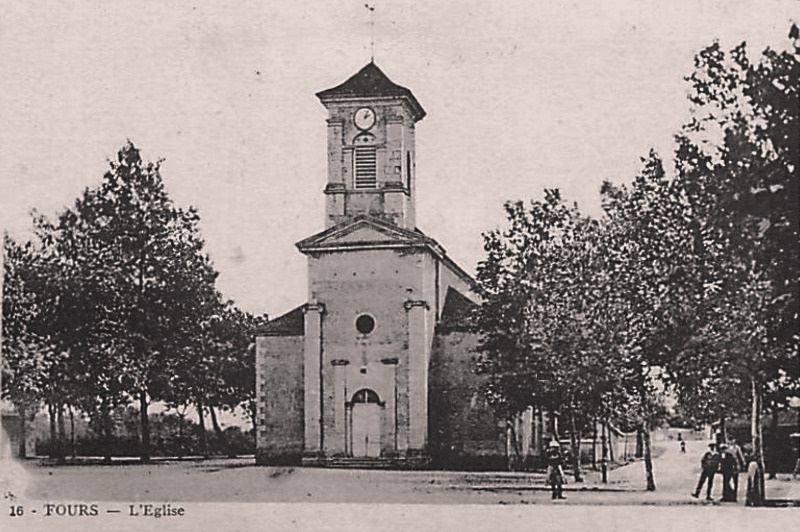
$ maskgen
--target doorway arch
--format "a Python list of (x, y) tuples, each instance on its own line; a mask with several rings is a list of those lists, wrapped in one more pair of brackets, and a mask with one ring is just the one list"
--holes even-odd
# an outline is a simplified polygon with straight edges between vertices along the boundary
[(375, 458), (380, 457), (381, 449), (381, 430), (384, 404), (374, 390), (367, 388), (362, 388), (354, 393), (348, 406), (350, 410), (349, 443), (350, 453), (353, 457), (368, 458)]

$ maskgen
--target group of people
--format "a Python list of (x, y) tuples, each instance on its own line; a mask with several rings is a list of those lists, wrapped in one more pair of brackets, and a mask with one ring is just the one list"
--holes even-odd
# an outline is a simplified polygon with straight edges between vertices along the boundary
[(701, 474), (695, 489), (691, 494), (694, 498), (698, 498), (702, 490), (704, 483), (707, 483), (706, 496), (706, 501), (713, 501), (712, 492), (714, 478), (717, 473), (722, 474), (722, 502), (736, 502), (737, 498), (739, 472), (745, 470), (746, 462), (743, 453), (735, 441), (731, 440), (728, 444), (722, 443), (718, 445), (712, 442), (708, 444), (709, 449), (705, 452), (701, 459)]
[[(714, 479), (717, 474), (722, 475), (722, 502), (736, 502), (739, 484), (739, 472), (747, 472), (747, 505), (759, 506), (763, 500), (763, 475), (759, 478), (760, 471), (756, 461), (751, 461), (749, 467), (742, 450), (734, 439), (726, 443), (708, 443), (708, 449), (701, 458), (701, 474), (695, 489), (691, 494), (693, 498), (699, 498), (705, 483), (706, 489), (706, 501), (713, 501), (712, 494)], [(564, 458), (561, 447), (557, 439), (553, 438), (549, 443), (546, 449), (545, 454), (547, 465), (547, 480), (552, 489), (552, 500), (566, 499), (563, 493), (563, 485), (565, 481), (563, 468)], [(679, 434), (680, 451), (686, 453), (686, 443)]]

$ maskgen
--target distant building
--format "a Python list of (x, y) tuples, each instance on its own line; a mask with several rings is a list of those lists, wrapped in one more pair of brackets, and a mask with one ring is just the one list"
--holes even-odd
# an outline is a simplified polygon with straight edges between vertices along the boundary
[(474, 372), (474, 353), (478, 338), (465, 327), (465, 317), (479, 301), (471, 289), (472, 278), (447, 255), (442, 246), (415, 226), (416, 170), (415, 124), (427, 114), (410, 90), (393, 83), (372, 61), (341, 85), (316, 94), (329, 113), (327, 123), (328, 182), (324, 192), (326, 197), (325, 230), (297, 243), (297, 248), (308, 257), (308, 302), (269, 322), (256, 336), (258, 413), (257, 462), (270, 464), (347, 462), (404, 465), (505, 462), (507, 450), (506, 423), (495, 418), (479, 393), (479, 378)]

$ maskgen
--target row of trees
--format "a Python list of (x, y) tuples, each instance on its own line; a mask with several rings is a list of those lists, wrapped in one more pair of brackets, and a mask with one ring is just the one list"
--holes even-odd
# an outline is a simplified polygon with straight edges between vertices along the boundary
[[(254, 417), (254, 355), (249, 339), (252, 328), (267, 318), (248, 315), (223, 299), (215, 287), (217, 274), (207, 254), (198, 228), (199, 214), (193, 209), (180, 209), (169, 197), (160, 174), (160, 163), (144, 163), (137, 148), (129, 142), (119, 152), (99, 186), (86, 189), (76, 202), (53, 220), (41, 215), (34, 215), (35, 238), (22, 243), (4, 235), (3, 346), (3, 397), (13, 402), (24, 420), (45, 404), (50, 414), (51, 442), (64, 442), (64, 413), (78, 411), (88, 415), (97, 434), (110, 442), (114, 431), (112, 412), (133, 402), (138, 403), (140, 420), (141, 460), (150, 460), (149, 405), (155, 401), (166, 403), (183, 419), (190, 404), (196, 407), (205, 438), (204, 412), (209, 412), (216, 432), (222, 434), (214, 408), (231, 410), (240, 407)], [(63, 459), (63, 445), (52, 445), (55, 454)]]
[[(619, 420), (635, 425), (644, 440), (647, 489), (656, 489), (649, 449), (649, 428), (664, 390), (673, 390), (683, 411), (700, 422), (751, 411), (753, 452), (764, 467), (760, 418), (765, 401), (773, 408), (784, 406), (788, 396), (800, 394), (800, 368), (798, 361), (798, 191), (800, 54), (796, 25), (791, 27), (792, 48), (764, 51), (758, 63), (749, 63), (745, 43), (726, 53), (715, 43), (696, 55), (694, 72), (688, 77), (693, 118), (676, 136), (675, 175), (668, 178), (660, 157), (652, 150), (631, 185), (602, 184), (603, 216), (598, 219), (582, 215), (576, 206), (567, 204), (556, 190), (547, 190), (542, 201), (506, 203), (508, 229), (484, 234), (486, 257), (478, 267), (478, 287), (484, 300), (475, 322), (483, 338), (479, 370), (487, 376), (486, 396), (501, 414), (511, 417), (533, 403), (559, 414), (572, 429), (573, 456), (579, 456), (576, 429), (591, 420)], [(576, 481), (581, 473), (575, 463)]]

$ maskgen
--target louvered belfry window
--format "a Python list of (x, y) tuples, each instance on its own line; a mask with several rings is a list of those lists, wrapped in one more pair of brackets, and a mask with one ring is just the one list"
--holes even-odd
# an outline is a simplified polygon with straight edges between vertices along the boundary
[(375, 188), (377, 185), (377, 155), (375, 146), (357, 146), (355, 149), (355, 156), (354, 160), (355, 164), (355, 189), (364, 189)]

